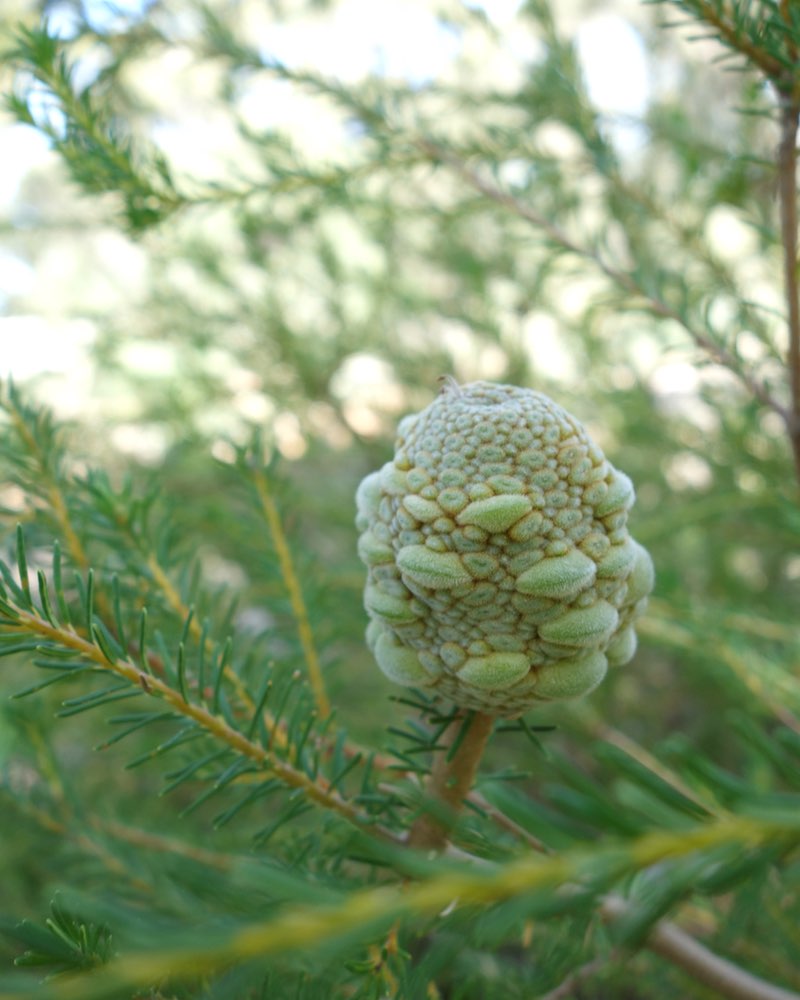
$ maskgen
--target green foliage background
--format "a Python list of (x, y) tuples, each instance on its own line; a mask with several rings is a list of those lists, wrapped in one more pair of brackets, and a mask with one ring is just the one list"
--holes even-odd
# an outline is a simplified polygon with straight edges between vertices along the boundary
[[(776, 171), (780, 108), (800, 94), (798, 10), (773, 3), (691, 2), (621, 7), (645, 45), (655, 88), (631, 149), (589, 99), (575, 42), (582, 19), (610, 5), (526, 3), (505, 29), (462, 2), (423, 5), (458, 43), (442, 77), (415, 83), (378, 72), (353, 82), (270, 56), (270, 33), (334, 13), (336, 4), (164, 1), (99, 24), (77, 3), (28, 5), (3, 21), (8, 114), (50, 136), (59, 164), (29, 179), (4, 226), (9, 248), (38, 265), (54, 244), (76, 255), (83, 278), (59, 315), (82, 316), (95, 330), (92, 363), (80, 376), (85, 412), (64, 426), (47, 413), (62, 397), (54, 379), (3, 388), (0, 511), (6, 569), (0, 640), (7, 694), (54, 681), (26, 699), (7, 700), (0, 726), (5, 951), (0, 997), (418, 997), (540, 996), (583, 969), (562, 996), (651, 998), (715, 994), (643, 944), (664, 915), (749, 970), (797, 990), (800, 753), (800, 512), (785, 419), (791, 408)], [(442, 373), (515, 382), (545, 391), (578, 416), (638, 491), (631, 529), (652, 552), (659, 577), (636, 659), (582, 704), (544, 707), (495, 737), (451, 854), (433, 861), (412, 856), (399, 841), (421, 807), (420, 783), (448, 709), (400, 702), (365, 650), (352, 496), (359, 479), (387, 459), (397, 417), (430, 402)], [(225, 140), (212, 173), (190, 172), (159, 149), (164, 124), (201, 116)], [(298, 119), (260, 129), (245, 114), (245, 99), (292, 101)], [(112, 662), (150, 673), (180, 700), (154, 697), (148, 681), (108, 675)], [(318, 655), (334, 714), (325, 719), (308, 682)], [(113, 267), (97, 285), (105, 251), (118, 247), (134, 273), (130, 288)], [(614, 890), (633, 901), (622, 921), (602, 920), (602, 896)], [(67, 39), (46, 30), (55, 8), (72, 11)], [(48, 312), (19, 294), (7, 312)], [(69, 619), (88, 645), (70, 651)], [(181, 71), (158, 80), (176, 57)]]

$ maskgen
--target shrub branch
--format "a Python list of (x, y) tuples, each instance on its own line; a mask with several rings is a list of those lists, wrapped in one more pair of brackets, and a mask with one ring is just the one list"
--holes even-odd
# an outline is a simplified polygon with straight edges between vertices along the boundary
[(255, 762), (291, 788), (296, 789), (313, 802), (336, 813), (355, 826), (377, 834), (385, 839), (399, 843), (399, 837), (379, 826), (336, 792), (328, 788), (322, 779), (313, 779), (299, 769), (276, 757), (268, 750), (231, 726), (224, 718), (211, 712), (205, 706), (188, 702), (181, 692), (173, 689), (165, 681), (144, 671), (131, 661), (120, 658), (109, 659), (103, 650), (68, 628), (54, 625), (34, 612), (15, 607), (10, 601), (5, 600), (15, 613), (14, 627), (73, 651), (85, 660), (115, 674), (140, 687), (146, 695), (162, 699), (176, 712), (191, 720), (214, 738), (226, 744), (239, 754)]
[[(748, 817), (735, 817), (676, 832), (649, 832), (628, 845), (594, 846), (557, 857), (526, 856), (500, 866), (460, 867), (406, 887), (384, 886), (362, 890), (343, 900), (340, 905), (290, 906), (270, 920), (249, 924), (218, 936), (217, 943), (190, 948), (133, 953), (116, 959), (90, 975), (50, 980), (37, 995), (43, 1000), (92, 1000), (107, 995), (108, 991), (155, 982), (167, 978), (211, 973), (231, 963), (313, 948), (351, 934), (371, 938), (382, 924), (387, 928), (400, 916), (420, 918), (435, 915), (458, 899), (458, 907), (496, 903), (529, 894), (553, 892), (566, 883), (580, 882), (581, 874), (596, 868), (635, 871), (700, 851), (737, 843), (753, 848), (798, 834), (796, 825)], [(726, 994), (738, 1000), (800, 1000), (800, 994), (778, 987), (737, 969), (740, 992)]]

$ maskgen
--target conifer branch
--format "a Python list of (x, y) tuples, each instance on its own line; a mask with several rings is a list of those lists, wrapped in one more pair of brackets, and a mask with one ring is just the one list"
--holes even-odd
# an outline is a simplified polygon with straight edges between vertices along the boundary
[[(97, 858), (115, 880), (123, 879), (138, 891), (150, 895), (154, 894), (154, 888), (152, 884), (132, 873), (114, 853), (85, 832), (72, 830), (64, 821), (58, 819), (49, 812), (26, 801), (22, 811), (37, 823), (43, 829), (50, 833), (57, 835), (59, 839), (70, 838), (75, 847), (86, 855)], [(93, 826), (97, 825), (96, 817), (90, 820)]]
[[(701, 20), (713, 27), (724, 44), (743, 55), (752, 66), (762, 71), (776, 91), (780, 107), (780, 139), (777, 161), (781, 238), (783, 252), (784, 292), (786, 301), (789, 342), (787, 361), (791, 401), (781, 414), (786, 425), (797, 477), (800, 484), (800, 287), (798, 283), (797, 145), (798, 123), (800, 116), (800, 67), (794, 25), (788, 0), (780, 0), (774, 13), (782, 21), (784, 29), (780, 47), (770, 50), (766, 43), (758, 44), (753, 40), (757, 36), (755, 19), (749, 17), (747, 6), (702, 0), (680, 5), (688, 8)], [(762, 15), (763, 27), (769, 28), (770, 12)]]
[(7, 597), (3, 600), (13, 615), (12, 628), (55, 643), (62, 648), (74, 651), (84, 660), (106, 671), (110, 671), (138, 687), (148, 696), (162, 699), (176, 712), (193, 722), (213, 737), (274, 775), (287, 786), (300, 792), (310, 801), (336, 813), (360, 829), (365, 829), (393, 842), (400, 842), (394, 834), (382, 828), (336, 792), (329, 789), (322, 778), (313, 778), (287, 762), (277, 758), (272, 752), (235, 729), (221, 715), (215, 715), (203, 705), (192, 703), (161, 679), (145, 672), (130, 660), (109, 657), (109, 652), (83, 638), (70, 628), (55, 626), (35, 612), (18, 607)]
[(251, 469), (252, 480), (259, 499), (261, 510), (269, 529), (278, 559), (283, 580), (288, 593), (309, 677), (309, 681), (321, 718), (325, 720), (330, 714), (331, 708), (305, 602), (279, 512), (272, 495), (263, 469), (254, 465)]
[(112, 820), (94, 817), (91, 824), (100, 832), (132, 846), (159, 853), (169, 854), (179, 858), (189, 858), (202, 865), (226, 871), (243, 859), (235, 855), (209, 850), (182, 839), (167, 836)]
[[(3, 407), (9, 415), (13, 426), (26, 450), (36, 463), (54, 519), (67, 545), (67, 549), (77, 569), (86, 572), (90, 567), (89, 556), (74, 527), (64, 492), (50, 460), (39, 439), (30, 426), (13, 385), (2, 399)], [(152, 579), (175, 614), (183, 621), (189, 620), (189, 631), (196, 642), (204, 642), (206, 655), (211, 656), (214, 651), (213, 640), (203, 634), (203, 630), (152, 550), (143, 555)], [(230, 666), (226, 664), (223, 673), (245, 710), (252, 711), (254, 704), (240, 677)], [(113, 609), (105, 593), (99, 590), (95, 595), (95, 603), (100, 616), (111, 632), (115, 634)], [(279, 747), (286, 746), (286, 734), (280, 726), (276, 727), (268, 712), (264, 712), (264, 720), (268, 730), (275, 729), (274, 738)], [(141, 549), (141, 540), (133, 535), (131, 525), (120, 515), (115, 520), (117, 528), (127, 535), (135, 548)], [(163, 664), (156, 654), (148, 653), (148, 663), (158, 674), (163, 672)], [(44, 419), (50, 420), (49, 412), (43, 411)]]
[[(87, 823), (100, 835), (110, 837), (128, 845), (161, 854), (167, 854), (179, 859), (188, 858), (204, 866), (222, 871), (229, 871), (238, 863), (248, 859), (242, 856), (209, 850), (186, 840), (161, 834), (95, 815), (82, 818), (82, 822)], [(117, 858), (94, 838), (82, 831), (75, 829), (62, 819), (56, 818), (50, 810), (36, 806), (31, 801), (19, 802), (15, 801), (15, 805), (47, 832), (71, 839), (77, 848), (89, 854), (98, 856), (114, 875), (123, 875), (139, 889), (149, 893), (153, 892), (153, 885), (132, 875)]]
[(757, 45), (752, 39), (753, 35), (745, 30), (745, 25), (750, 26), (741, 16), (737, 23), (735, 10), (731, 9), (723, 2), (712, 3), (707, 0), (695, 0), (685, 5), (696, 12), (697, 16), (715, 29), (720, 39), (730, 48), (746, 57), (747, 61), (762, 71), (766, 76), (774, 81), (784, 81), (786, 76), (786, 63), (762, 46)]
[[(178, 591), (156, 557), (155, 553), (149, 552), (146, 558), (146, 564), (154, 582), (177, 617), (184, 621), (189, 620), (189, 631), (194, 639), (205, 644), (206, 655), (213, 656), (214, 644), (210, 637), (203, 634), (203, 629), (181, 597)], [(240, 677), (230, 665), (226, 665), (223, 670), (224, 677), (230, 683), (244, 710), (251, 711), (255, 708), (254, 703)], [(278, 746), (286, 746), (286, 734), (274, 721), (268, 712), (264, 712), (263, 716), (265, 724)]]
[[(15, 95), (6, 99), (7, 107), (20, 121), (34, 126), (49, 136), (79, 184), (93, 193), (113, 192), (122, 196), (128, 223), (133, 230), (142, 230), (164, 219), (184, 205), (185, 201), (175, 188), (166, 159), (155, 149), (150, 150), (146, 169), (139, 169), (130, 142), (120, 136), (113, 118), (89, 89), (79, 93), (75, 90), (73, 68), (67, 60), (62, 41), (48, 33), (46, 28), (23, 28), (16, 33), (14, 50), (4, 54), (19, 69), (27, 71), (42, 87), (51, 104), (44, 116), (34, 114), (28, 100)], [(53, 116), (52, 111), (63, 114), (63, 123)]]
[[(39, 480), (44, 487), (44, 494), (55, 522), (66, 544), (68, 552), (76, 568), (85, 573), (90, 567), (89, 556), (74, 527), (65, 494), (57, 474), (58, 459), (48, 455), (36, 430), (41, 432), (41, 428), (32, 428), (14, 385), (10, 384), (0, 399), (0, 404), (9, 416), (11, 423), (28, 455), (32, 458), (38, 471)], [(105, 594), (101, 593), (97, 595), (97, 605), (102, 617), (108, 622), (113, 621), (113, 612)], [(40, 418), (49, 426), (52, 418), (49, 411), (41, 411)]]
[(44, 453), (36, 436), (28, 425), (17, 399), (15, 390), (13, 388), (3, 397), (2, 406), (10, 416), (12, 424), (22, 443), (36, 463), (41, 480), (45, 487), (47, 498), (55, 520), (67, 544), (67, 549), (77, 568), (85, 572), (89, 567), (89, 558), (74, 528), (63, 492)]

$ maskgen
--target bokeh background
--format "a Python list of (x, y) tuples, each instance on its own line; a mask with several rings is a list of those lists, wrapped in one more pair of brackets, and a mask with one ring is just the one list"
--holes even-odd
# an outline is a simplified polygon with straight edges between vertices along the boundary
[[(169, 572), (181, 588), (196, 573), (203, 612), (253, 643), (249, 681), (262, 656), (291, 671), (301, 662), (283, 580), (232, 475), (235, 455), (255, 435), (284, 519), (338, 720), (362, 743), (382, 746), (399, 710), (364, 644), (363, 571), (355, 555), (354, 490), (363, 476), (388, 460), (398, 418), (431, 402), (440, 375), (506, 381), (544, 391), (576, 415), (638, 490), (630, 531), (653, 552), (658, 579), (635, 658), (583, 703), (541, 708), (529, 721), (552, 727), (544, 742), (625, 801), (639, 801), (616, 772), (607, 778), (592, 743), (600, 737), (652, 765), (656, 754), (727, 807), (731, 773), (748, 789), (782, 789), (780, 768), (766, 764), (773, 732), (800, 716), (798, 609), (800, 596), (800, 511), (783, 421), (751, 388), (781, 405), (788, 399), (787, 346), (774, 161), (779, 137), (773, 91), (671, 5), (624, 0), (120, 0), (4, 0), (0, 8), (0, 85), (8, 104), (0, 114), (0, 372), (65, 424), (64, 473), (80, 477), (96, 466), (132, 497), (156, 486), (169, 529)], [(54, 730), (52, 756), (106, 814), (161, 824), (176, 811), (153, 795), (162, 781), (156, 770), (122, 771), (126, 751), (91, 752), (107, 728), (66, 720)], [(756, 893), (744, 892), (735, 909), (726, 902), (693, 914), (703, 927), (746, 953), (760, 971), (792, 977), (791, 926), (775, 947)], [(44, 913), (59, 857), (41, 831), (13, 841), (3, 877), (8, 906), (18, 913)], [(0, 764), (19, 786), (37, 783), (30, 732), (52, 729), (56, 694), (0, 723)], [(11, 552), (16, 521), (27, 526), (34, 560), (51, 544), (44, 504), (0, 465), (0, 505), (5, 551)], [(525, 794), (569, 806), (550, 764), (516, 733), (495, 740), (489, 763), (530, 772)], [(646, 989), (628, 972), (625, 996), (685, 996), (686, 981), (649, 965)], [(90, 549), (100, 574), (135, 556), (102, 547)], [(9, 692), (25, 685), (29, 667), (21, 663), (4, 676)], [(75, 490), (75, 523), (91, 534), (84, 493)], [(34, 32), (43, 22), (62, 49), (49, 49)], [(209, 817), (199, 812), (193, 833), (205, 839)]]
[[(385, 459), (398, 416), (431, 400), (439, 374), (512, 381), (548, 392), (580, 417), (616, 464), (638, 483), (637, 536), (660, 551), (659, 595), (672, 601), (675, 618), (743, 605), (755, 616), (796, 607), (800, 580), (788, 454), (781, 421), (688, 334), (686, 326), (725, 346), (737, 366), (781, 396), (785, 388), (780, 249), (776, 234), (774, 96), (707, 37), (697, 39), (671, 7), (634, 2), (457, 2), (341, 0), (337, 2), (39, 2), (7, 0), (0, 21), (3, 44), (11, 50), (19, 26), (45, 22), (66, 44), (76, 93), (89, 87), (145, 177), (162, 154), (172, 171), (168, 195), (144, 222), (132, 220), (112, 182), (80, 183), (53, 145), (66, 134), (63, 108), (22, 61), (7, 59), (1, 76), (5, 91), (25, 101), (36, 127), (3, 117), (0, 135), (0, 368), (78, 428), (75, 462), (183, 476), (189, 497), (257, 426), (299, 490), (321, 562), (351, 571), (348, 497), (362, 474)], [(454, 156), (586, 251), (571, 254), (518, 211), (491, 199), (426, 152), (425, 142)], [(695, 683), (683, 664), (657, 665), (618, 683), (666, 688)], [(602, 273), (593, 255), (630, 274), (645, 294), (632, 294)], [(669, 702), (680, 715), (694, 702), (688, 690)], [(24, 503), (11, 486), (1, 496), (8, 510)], [(666, 303), (678, 319), (654, 316), (652, 300)]]

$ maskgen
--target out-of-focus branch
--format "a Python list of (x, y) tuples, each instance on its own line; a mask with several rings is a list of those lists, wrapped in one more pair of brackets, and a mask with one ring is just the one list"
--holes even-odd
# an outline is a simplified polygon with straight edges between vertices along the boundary
[[(800, 291), (798, 287), (798, 272), (797, 153), (798, 120), (800, 116), (800, 98), (787, 78), (783, 87), (776, 81), (781, 103), (781, 138), (778, 157), (778, 184), (784, 268), (784, 280), (789, 338), (788, 361), (791, 394), (789, 432), (798, 480), (800, 483)], [(781, 2), (781, 14), (789, 21), (788, 4)], [(790, 45), (790, 54), (797, 65), (797, 51)]]
[(716, 362), (731, 371), (757, 400), (780, 416), (789, 429), (794, 423), (793, 413), (773, 396), (767, 387), (741, 366), (739, 359), (727, 348), (687, 321), (686, 317), (640, 285), (634, 275), (611, 264), (593, 249), (580, 244), (526, 203), (500, 188), (468, 166), (455, 154), (443, 147), (423, 138), (417, 142), (434, 161), (445, 165), (473, 189), (536, 227), (554, 244), (592, 263), (621, 289), (640, 301), (645, 309), (657, 316), (676, 322), (685, 330), (694, 342)]
[[(648, 935), (645, 944), (647, 948), (685, 971), (696, 980), (703, 983), (730, 1000), (797, 1000), (798, 994), (757, 977), (726, 959), (716, 955), (670, 921), (662, 920), (655, 924)], [(611, 895), (604, 898), (600, 911), (604, 920), (611, 922), (625, 916), (632, 906), (620, 897)]]
[(695, 5), (697, 13), (701, 19), (713, 27), (726, 45), (746, 57), (749, 62), (760, 69), (769, 79), (776, 80), (784, 77), (786, 68), (782, 62), (763, 47), (756, 44), (750, 34), (738, 29), (732, 11), (728, 9), (726, 4), (711, 3), (706, 0), (696, 0)]

